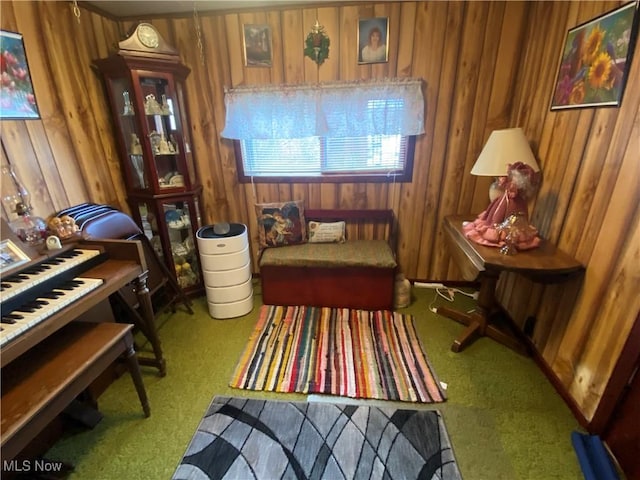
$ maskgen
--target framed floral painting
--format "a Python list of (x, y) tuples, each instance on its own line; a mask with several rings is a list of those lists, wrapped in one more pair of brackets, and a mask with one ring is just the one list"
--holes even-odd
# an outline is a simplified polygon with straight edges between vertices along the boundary
[(566, 37), (552, 99), (551, 110), (603, 106), (619, 106), (621, 101), (632, 59), (638, 27), (638, 2), (634, 1), (569, 30)]
[(28, 66), (22, 35), (18, 33), (0, 30), (0, 119), (39, 119), (40, 117), (36, 102)]

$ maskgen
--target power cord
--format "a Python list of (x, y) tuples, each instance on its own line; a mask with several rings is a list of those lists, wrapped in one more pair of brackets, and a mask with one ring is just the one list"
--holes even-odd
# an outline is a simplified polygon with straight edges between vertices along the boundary
[(439, 296), (447, 301), (452, 302), (454, 301), (455, 293), (459, 293), (466, 296), (477, 300), (479, 296), (479, 292), (470, 293), (456, 288), (444, 287), (442, 288), (436, 288), (435, 291), (434, 297), (430, 304), (428, 308), (433, 313), (437, 313), (437, 309), (434, 305), (436, 301), (438, 296)]

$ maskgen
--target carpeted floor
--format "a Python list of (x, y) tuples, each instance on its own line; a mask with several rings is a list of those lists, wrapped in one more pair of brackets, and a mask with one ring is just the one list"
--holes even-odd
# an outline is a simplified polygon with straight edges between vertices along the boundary
[[(434, 295), (433, 290), (413, 289), (411, 305), (399, 312), (413, 315), (418, 335), (440, 380), (448, 385), (446, 402), (436, 405), (444, 419), (462, 476), (466, 480), (584, 480), (571, 443), (571, 431), (582, 430), (567, 406), (531, 359), (519, 355), (487, 338), (481, 338), (459, 354), (450, 351), (452, 341), (463, 330), (463, 326), (429, 311), (429, 307), (449, 303)], [(153, 367), (143, 367), (143, 376), (151, 407), (151, 416), (145, 420), (130, 378), (122, 376), (100, 396), (99, 405), (104, 418), (94, 429), (75, 434), (61, 441), (47, 453), (47, 458), (67, 460), (77, 468), (71, 479), (106, 480), (159, 480), (171, 478), (212, 398), (217, 395), (304, 402), (308, 396), (300, 394), (242, 391), (229, 387), (229, 380), (255, 326), (261, 302), (260, 285), (257, 281), (254, 285), (255, 308), (250, 314), (236, 319), (214, 320), (208, 315), (206, 298), (194, 301), (194, 316), (181, 311), (160, 319), (160, 336), (167, 361), (167, 376), (161, 379)], [(406, 408), (408, 403), (344, 399), (339, 400), (358, 405)], [(472, 300), (456, 295), (455, 307), (465, 310), (473, 308)], [(413, 408), (433, 409), (433, 405), (412, 404)]]
[(360, 406), (337, 403), (292, 402), (216, 397), (201, 421), (172, 480), (273, 480), (289, 478), (317, 480), (379, 480), (431, 479), (456, 480), (461, 479), (442, 417), (436, 410), (416, 410)]
[(257, 323), (230, 383), (234, 388), (282, 392), (317, 393), (337, 395), (354, 398), (367, 398), (427, 403), (440, 402), (445, 399), (417, 335), (412, 316), (390, 311), (375, 311), (297, 306), (276, 306), (264, 305), (260, 309)]

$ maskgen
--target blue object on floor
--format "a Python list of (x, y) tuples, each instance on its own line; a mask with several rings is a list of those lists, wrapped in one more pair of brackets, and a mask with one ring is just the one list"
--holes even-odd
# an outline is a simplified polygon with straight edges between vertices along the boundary
[(585, 480), (621, 480), (599, 436), (595, 435), (582, 434), (578, 432), (572, 432), (572, 442), (578, 458)]

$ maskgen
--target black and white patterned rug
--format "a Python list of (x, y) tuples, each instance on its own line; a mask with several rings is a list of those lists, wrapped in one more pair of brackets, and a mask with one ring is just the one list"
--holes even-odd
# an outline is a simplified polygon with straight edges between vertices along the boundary
[(172, 479), (239, 479), (243, 480), (310, 479), (444, 479), (457, 480), (461, 478), (441, 415), (437, 410), (412, 410), (317, 402), (291, 402), (222, 397), (216, 396), (198, 427)]

